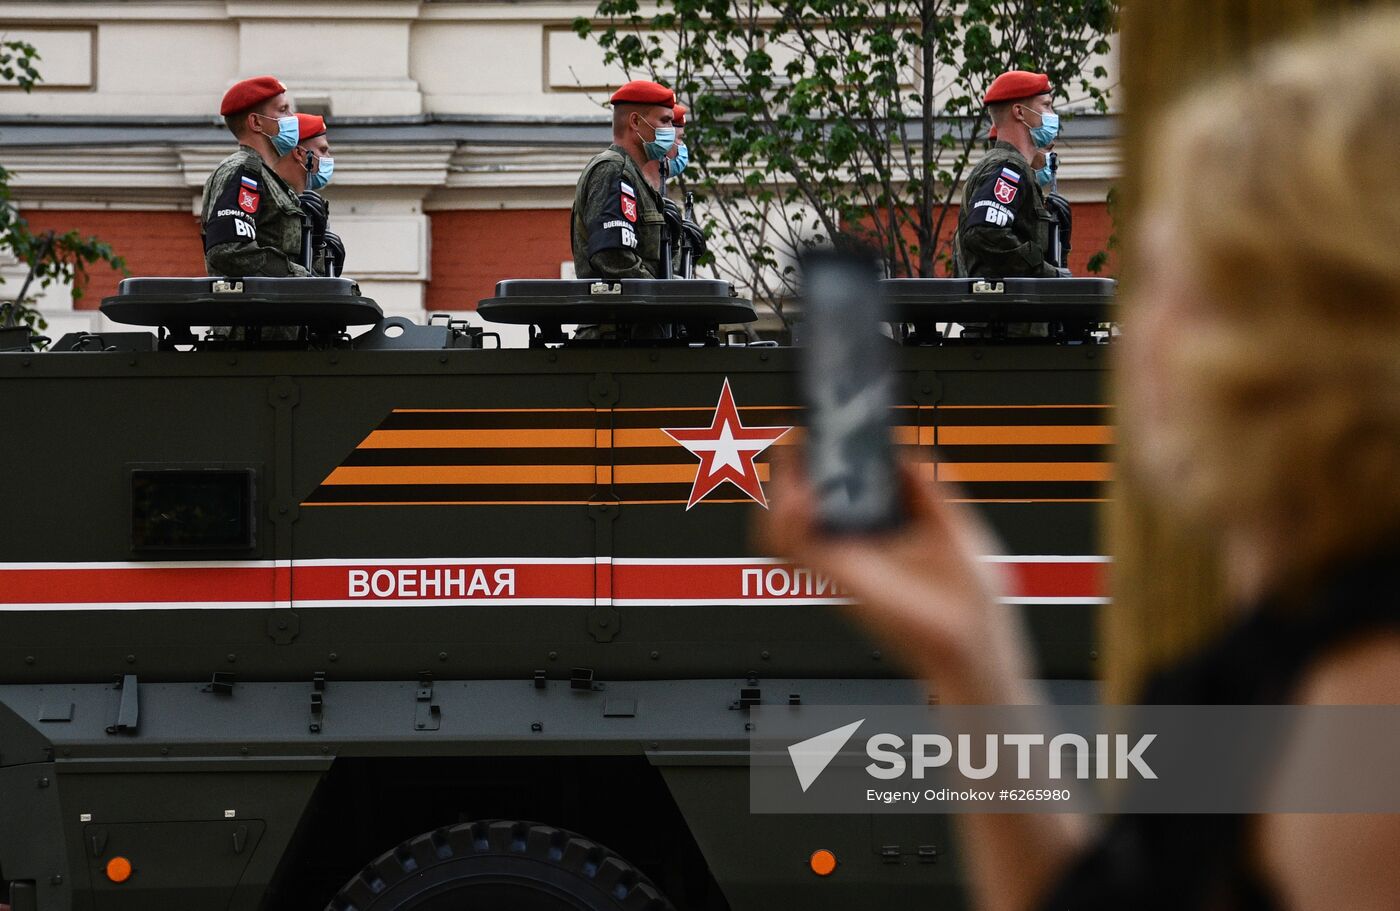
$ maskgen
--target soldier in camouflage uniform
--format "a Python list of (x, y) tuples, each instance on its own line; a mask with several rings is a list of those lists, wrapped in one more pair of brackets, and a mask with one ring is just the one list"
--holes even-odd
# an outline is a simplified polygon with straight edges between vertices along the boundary
[(955, 274), (961, 277), (1007, 278), (1067, 276), (1069, 271), (1047, 261), (1053, 223), (1030, 163), (1037, 151), (1052, 144), (1058, 131), (1058, 117), (1053, 111), (1048, 76), (1013, 70), (994, 79), (984, 99), (989, 106), (998, 140), (994, 146), (976, 165), (966, 180), (954, 243)]
[[(313, 273), (319, 276), (339, 276), (345, 261), (345, 247), (339, 236), (329, 230), (329, 202), (318, 192), (329, 184), (334, 172), (334, 162), (328, 137), (328, 127), (323, 117), (299, 112), (295, 116), (298, 122), (298, 145), (277, 161), (273, 169), (298, 195), (300, 207), (311, 229), (312, 259)], [(304, 250), (298, 259), (298, 263), (305, 263)]]
[(220, 110), (228, 127), (239, 142), (239, 149), (220, 163), (205, 184), (202, 211), (206, 269), (209, 274), (234, 277), (263, 276), (269, 277), (306, 276), (311, 273), (300, 264), (304, 215), (295, 191), (272, 167), (298, 143), (299, 127), (281, 82), (268, 75), (239, 82), (226, 93)]
[(671, 90), (653, 82), (638, 80), (624, 85), (610, 98), (613, 105), (613, 144), (590, 160), (578, 180), (571, 216), (571, 238), (574, 266), (578, 278), (663, 278), (662, 243), (665, 224), (658, 169), (644, 167), (650, 162), (665, 159), (674, 142), (673, 112), (674, 96)]

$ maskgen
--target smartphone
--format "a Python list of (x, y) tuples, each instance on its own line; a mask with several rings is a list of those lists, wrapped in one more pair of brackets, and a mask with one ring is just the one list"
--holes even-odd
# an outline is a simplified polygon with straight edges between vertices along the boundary
[(890, 361), (894, 342), (882, 332), (885, 321), (879, 284), (880, 272), (876, 259), (850, 252), (812, 251), (802, 257), (803, 344), (801, 386), (807, 410), (806, 467), (818, 499), (819, 522), (826, 531), (837, 534), (871, 533), (896, 527), (903, 519), (897, 469), (889, 425), (892, 402)]

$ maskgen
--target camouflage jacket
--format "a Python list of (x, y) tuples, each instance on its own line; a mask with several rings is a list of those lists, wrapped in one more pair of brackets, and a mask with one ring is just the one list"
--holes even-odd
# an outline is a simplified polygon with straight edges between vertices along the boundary
[(268, 277), (303, 276), (311, 274), (300, 264), (304, 216), (295, 191), (267, 165), (254, 149), (241, 145), (239, 150), (222, 161), (205, 183), (202, 210), (202, 223), (207, 274), (237, 277), (261, 276)]
[(660, 194), (645, 179), (639, 167), (623, 149), (614, 145), (592, 158), (578, 179), (571, 217), (571, 242), (576, 275), (580, 278), (658, 278), (662, 276), (661, 253), (665, 222)]
[(1046, 258), (1050, 245), (1050, 232), (1054, 227), (1030, 165), (1017, 149), (1009, 143), (999, 141), (972, 170), (965, 184), (954, 243), (955, 273), (961, 277), (1009, 278), (1016, 277), (1057, 277), (1058, 271)]

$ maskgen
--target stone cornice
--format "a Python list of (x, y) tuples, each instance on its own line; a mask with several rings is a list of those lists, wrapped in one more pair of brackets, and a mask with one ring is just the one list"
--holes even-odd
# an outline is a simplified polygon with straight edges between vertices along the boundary
[(583, 168), (600, 147), (577, 149), (565, 147), (549, 148), (464, 144), (458, 148), (452, 157), (445, 187), (449, 189), (471, 189), (573, 186)]
[[(482, 144), (597, 147), (610, 141), (606, 115), (559, 117), (429, 114), (374, 117), (332, 117), (330, 128), (333, 142), (425, 143), (448, 142)], [(210, 117), (159, 117), (153, 118), (74, 116), (0, 115), (0, 153), (12, 147), (75, 145), (226, 144), (230, 139), (221, 119)], [(1114, 139), (1119, 129), (1116, 115), (1082, 115), (1065, 121), (1062, 142), (1063, 148)], [(916, 142), (919, 135), (916, 124), (911, 136)]]
[(254, 19), (293, 19), (311, 22), (327, 19), (417, 20), (424, 4), (418, 0), (336, 0), (330, 3), (301, 0), (224, 0), (225, 15), (233, 20)]
[[(336, 143), (333, 149), (336, 162), (335, 181), (337, 186), (435, 187), (444, 185), (448, 178), (449, 162), (456, 147), (452, 144), (437, 144), (408, 147), (403, 146), (350, 143)], [(186, 186), (196, 189), (202, 188), (205, 179), (220, 161), (233, 151), (229, 146), (214, 147), (202, 146), (182, 146), (177, 150)]]
[(582, 0), (510, 0), (506, 2), (418, 0), (317, 0), (186, 0), (179, 2), (140, 0), (117, 2), (97, 0), (44, 0), (37, 2), (7, 0), (0, 13), (6, 21), (29, 24), (56, 25), (97, 22), (270, 20), (275, 19), (343, 19), (397, 21), (556, 21), (566, 24), (578, 16), (592, 14), (597, 4)]
[(42, 0), (42, 2), (6, 2), (0, 14), (6, 22), (53, 26), (113, 21), (123, 22), (158, 21), (223, 21), (228, 19), (225, 0), (185, 0), (181, 2), (93, 2), (89, 0)]
[[(76, 193), (86, 198), (97, 196), (118, 199), (149, 198), (153, 201), (187, 200), (191, 193), (198, 193), (215, 166), (232, 151), (230, 146), (138, 146), (99, 150), (63, 147), (37, 147), (7, 152), (4, 165), (14, 173), (13, 186), (20, 197), (61, 197)], [(427, 188), (447, 185), (450, 159), (456, 146), (449, 144), (407, 147), (349, 143), (337, 146), (336, 184), (342, 186)]]
[(115, 155), (109, 150), (58, 147), (50, 149), (37, 148), (5, 154), (5, 165), (12, 173), (11, 186), (21, 203), (40, 201), (45, 203), (96, 204), (121, 208), (146, 207), (156, 209), (189, 208), (191, 189), (186, 185), (179, 159), (174, 150), (166, 147), (130, 147)]
[[(566, 203), (583, 166), (606, 142), (594, 123), (486, 122), (439, 123), (434, 120), (410, 119), (406, 122), (335, 127), (336, 187), (363, 190), (405, 190), (435, 209), (489, 207), (493, 198), (508, 207), (520, 204)], [(188, 207), (217, 163), (234, 150), (225, 132), (207, 123), (172, 123), (140, 130), (110, 123), (34, 121), (18, 128), (12, 119), (0, 123), (0, 161), (14, 172), (14, 189), (26, 204), (99, 204), (116, 207)], [(1074, 139), (1072, 132), (1061, 146), (1060, 189), (1073, 202), (1100, 202), (1119, 172), (1119, 153), (1113, 139)], [(25, 133), (28, 140), (49, 140), (39, 144), (13, 143), (15, 131)]]

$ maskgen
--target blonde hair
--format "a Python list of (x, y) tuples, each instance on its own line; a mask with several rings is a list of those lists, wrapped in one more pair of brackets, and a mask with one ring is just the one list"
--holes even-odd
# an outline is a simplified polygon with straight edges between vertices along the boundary
[(1164, 430), (1174, 450), (1191, 453), (1192, 470), (1179, 493), (1180, 507), (1202, 528), (1242, 522), (1272, 531), (1287, 548), (1286, 583), (1308, 583), (1335, 560), (1366, 549), (1400, 527), (1400, 136), (1400, 15), (1371, 15), (1328, 37), (1287, 45), (1263, 57), (1249, 72), (1214, 83), (1177, 106), (1162, 120), (1146, 174), (1145, 211), (1163, 213), (1176, 228), (1177, 251), (1209, 313), (1208, 323), (1167, 362), (1174, 399), (1185, 417)]

